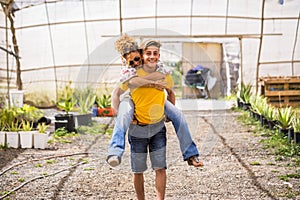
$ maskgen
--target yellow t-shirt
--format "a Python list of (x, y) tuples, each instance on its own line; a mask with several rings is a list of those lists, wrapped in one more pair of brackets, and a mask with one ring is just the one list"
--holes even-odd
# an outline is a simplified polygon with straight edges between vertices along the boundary
[[(140, 88), (131, 89), (131, 96), (134, 103), (135, 109), (135, 110), (134, 114), (136, 119), (140, 122), (146, 124), (153, 124), (161, 121), (164, 117), (165, 92), (154, 88), (148, 87), (138, 87)], [(171, 75), (167, 75), (164, 81), (167, 82), (166, 88), (171, 88), (174, 84)], [(145, 72), (142, 68), (138, 68), (140, 69), (137, 69), (137, 75), (141, 77), (146, 75), (149, 73)], [(128, 88), (128, 82), (121, 84), (120, 88), (123, 90), (127, 90)]]

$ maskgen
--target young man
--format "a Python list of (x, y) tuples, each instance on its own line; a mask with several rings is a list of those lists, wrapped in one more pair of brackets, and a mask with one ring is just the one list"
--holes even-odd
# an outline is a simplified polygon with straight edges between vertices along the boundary
[[(129, 128), (128, 133), (128, 138), (131, 149), (131, 167), (134, 174), (133, 176), (135, 191), (138, 199), (145, 199), (144, 190), (144, 178), (143, 173), (147, 168), (147, 159), (148, 151), (150, 158), (152, 167), (155, 171), (156, 179), (155, 177), (157, 199), (164, 199), (166, 184), (166, 135), (164, 107), (165, 103), (165, 95), (164, 91), (155, 89), (155, 88), (138, 87), (130, 90), (132, 100), (135, 106), (134, 119)], [(157, 64), (160, 56), (159, 51), (161, 43), (151, 40), (144, 43), (143, 48), (143, 54), (144, 64), (136, 70), (138, 76), (142, 77), (154, 72), (157, 70)], [(167, 89), (173, 87), (173, 81), (171, 75), (166, 75), (165, 81)], [(121, 84), (121, 89), (124, 91), (128, 89), (128, 84)]]
[[(142, 77), (137, 77), (136, 71), (135, 67), (142, 65), (142, 60), (138, 46), (134, 39), (126, 35), (122, 35), (116, 42), (116, 48), (120, 53), (128, 66), (132, 66), (126, 68), (122, 71), (121, 82), (128, 81), (132, 85), (136, 87), (143, 86), (150, 86), (155, 88), (161, 90), (165, 87), (165, 83), (161, 80), (165, 78), (168, 73), (164, 68), (160, 67), (156, 69), (156, 71)], [(116, 166), (121, 163), (121, 158), (125, 148), (125, 134), (133, 117), (134, 107), (130, 98), (124, 98), (121, 102), (119, 99), (120, 95), (124, 92), (118, 87), (113, 94), (112, 104), (117, 113), (117, 117), (113, 132), (113, 137), (112, 137), (107, 158), (107, 162), (112, 166)], [(183, 115), (178, 108), (168, 101), (165, 101), (165, 112), (167, 116), (172, 122), (179, 140), (183, 159), (189, 163), (187, 164), (197, 167), (203, 166), (203, 163), (198, 158), (199, 154), (196, 146), (191, 137), (187, 124)], [(171, 94), (173, 93), (169, 92), (167, 93)]]

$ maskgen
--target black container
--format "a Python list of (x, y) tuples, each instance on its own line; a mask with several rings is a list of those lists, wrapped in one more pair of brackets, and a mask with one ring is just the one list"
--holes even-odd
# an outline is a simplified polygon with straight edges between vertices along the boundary
[(73, 132), (77, 131), (75, 129), (75, 123), (73, 114), (58, 114), (56, 115), (55, 116), (55, 130), (59, 129), (57, 128), (61, 128), (63, 127), (69, 132)]
[(294, 141), (296, 144), (300, 144), (300, 132), (294, 132)]

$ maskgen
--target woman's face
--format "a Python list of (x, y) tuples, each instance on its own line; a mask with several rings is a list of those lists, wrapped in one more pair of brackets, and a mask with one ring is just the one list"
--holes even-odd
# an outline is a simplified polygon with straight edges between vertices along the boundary
[(133, 52), (132, 52), (126, 55), (126, 65), (131, 67), (135, 67), (143, 65), (142, 64), (142, 58), (139, 52), (137, 51)]

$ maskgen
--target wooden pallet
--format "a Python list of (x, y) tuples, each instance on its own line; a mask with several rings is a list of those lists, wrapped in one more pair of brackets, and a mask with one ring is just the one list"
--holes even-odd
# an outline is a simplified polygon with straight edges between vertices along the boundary
[(267, 97), (269, 103), (276, 106), (300, 106), (300, 76), (292, 76), (288, 77), (264, 77), (260, 78), (260, 87), (261, 95)]

